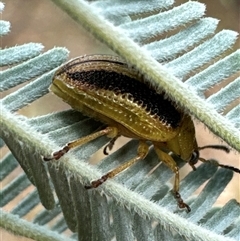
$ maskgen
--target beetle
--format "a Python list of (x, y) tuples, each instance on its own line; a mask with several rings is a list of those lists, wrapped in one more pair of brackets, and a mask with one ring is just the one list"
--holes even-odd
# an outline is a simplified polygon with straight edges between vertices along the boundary
[[(108, 154), (107, 149), (111, 150), (116, 140), (119, 136), (123, 136), (140, 140), (136, 156), (118, 167), (110, 171), (97, 180), (92, 181), (90, 185), (86, 186), (86, 189), (95, 188), (104, 183), (107, 179), (112, 178), (138, 161), (145, 158), (149, 150), (148, 142), (151, 142), (157, 155), (162, 162), (170, 168), (175, 175), (175, 180), (173, 186), (173, 192), (174, 196), (177, 201), (179, 208), (185, 208), (188, 212), (192, 209), (183, 201), (179, 192), (179, 168), (174, 160), (173, 156), (176, 155), (190, 164), (195, 171), (194, 165), (199, 161), (208, 162), (199, 156), (199, 150), (206, 148), (214, 148), (229, 152), (229, 147), (218, 145), (212, 145), (201, 147), (198, 146), (195, 136), (195, 127), (190, 115), (185, 113), (173, 102), (166, 97), (164, 92), (159, 93), (154, 88), (139, 72), (129, 66), (117, 56), (107, 55), (84, 55), (71, 60), (58, 69), (54, 75), (50, 90), (65, 101), (74, 109), (88, 116), (99, 120), (107, 125), (106, 128), (97, 132), (68, 143), (61, 149), (55, 152), (49, 157), (44, 157), (44, 161), (57, 160), (74, 147), (85, 144), (101, 136), (105, 135), (112, 139), (110, 141), (104, 149), (104, 154)], [(237, 168), (220, 164), (215, 162), (216, 165), (239, 172)]]

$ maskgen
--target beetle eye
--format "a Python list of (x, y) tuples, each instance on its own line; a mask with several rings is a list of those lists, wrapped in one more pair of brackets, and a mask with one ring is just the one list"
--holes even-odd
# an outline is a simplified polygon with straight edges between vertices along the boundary
[(196, 151), (196, 150), (192, 152), (192, 155), (188, 163), (189, 163), (189, 165), (194, 169), (192, 170), (196, 170), (196, 169), (194, 165), (198, 162), (199, 156), (199, 151)]

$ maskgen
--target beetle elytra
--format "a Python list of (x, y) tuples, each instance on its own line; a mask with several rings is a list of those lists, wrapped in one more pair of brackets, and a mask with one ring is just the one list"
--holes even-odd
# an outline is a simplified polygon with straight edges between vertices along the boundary
[[(183, 201), (179, 192), (179, 168), (173, 158), (172, 154), (177, 155), (190, 164), (194, 170), (194, 166), (199, 159), (203, 162), (208, 162), (204, 159), (199, 157), (199, 150), (206, 148), (214, 148), (229, 152), (228, 148), (224, 146), (216, 146), (212, 145), (203, 147), (198, 147), (195, 136), (195, 128), (191, 117), (182, 111), (171, 101), (164, 97), (164, 92), (158, 94), (155, 90), (138, 72), (131, 68), (118, 57), (109, 55), (93, 55), (78, 57), (70, 61), (58, 69), (54, 75), (52, 84), (50, 90), (65, 101), (74, 109), (107, 124), (106, 128), (90, 135), (68, 143), (60, 150), (53, 153), (51, 157), (44, 157), (44, 161), (57, 160), (71, 149), (77, 146), (85, 144), (101, 136), (105, 135), (112, 139), (104, 149), (104, 153), (107, 154), (107, 149), (111, 150), (114, 143), (119, 136), (123, 136), (138, 139), (139, 144), (136, 156), (118, 167), (110, 171), (99, 179), (91, 182), (87, 189), (96, 188), (108, 179), (113, 177), (138, 161), (145, 158), (149, 150), (149, 146), (147, 142), (151, 142), (160, 160), (172, 170), (175, 175), (175, 179), (173, 187), (173, 194), (177, 201), (179, 207), (190, 211), (190, 207)], [(220, 164), (216, 161), (216, 165), (239, 172), (237, 168)]]

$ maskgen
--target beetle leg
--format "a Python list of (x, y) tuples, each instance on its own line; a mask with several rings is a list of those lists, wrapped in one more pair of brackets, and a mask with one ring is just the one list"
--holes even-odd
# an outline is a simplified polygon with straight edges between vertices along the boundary
[(71, 149), (76, 148), (74, 147), (80, 146), (89, 142), (101, 136), (106, 135), (109, 137), (113, 138), (116, 136), (118, 136), (118, 129), (114, 127), (108, 127), (104, 129), (89, 135), (78, 139), (68, 143), (61, 149), (55, 152), (50, 156), (52, 157), (43, 157), (43, 159), (44, 161), (57, 160), (61, 157)]
[(179, 176), (179, 168), (173, 158), (168, 154), (164, 152), (159, 148), (155, 145), (154, 144), (154, 148), (160, 160), (162, 160), (164, 164), (168, 166), (175, 174), (175, 178), (174, 182), (173, 191), (174, 196), (177, 201), (179, 208), (186, 208), (188, 213), (189, 212), (191, 211), (191, 210), (189, 206), (183, 201), (179, 192), (179, 181), (180, 183)]
[(107, 179), (112, 178), (118, 174), (134, 164), (138, 161), (144, 159), (148, 153), (149, 149), (149, 146), (145, 143), (147, 142), (140, 141), (139, 144), (137, 154), (137, 156), (133, 158), (116, 168), (104, 175), (99, 179), (91, 182), (92, 183), (88, 186), (85, 186), (86, 189), (96, 188), (107, 180)]
[(113, 137), (108, 144), (104, 147), (103, 152), (105, 155), (108, 155), (107, 149), (109, 149), (109, 151), (111, 151), (114, 145), (116, 140), (120, 137), (120, 135), (116, 135), (118, 136)]

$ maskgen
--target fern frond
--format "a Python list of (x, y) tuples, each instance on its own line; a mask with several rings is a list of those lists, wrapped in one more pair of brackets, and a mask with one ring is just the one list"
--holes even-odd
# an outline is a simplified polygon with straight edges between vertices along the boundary
[[(176, 204), (166, 183), (172, 176), (172, 172), (162, 164), (149, 176), (149, 172), (160, 162), (152, 149), (144, 162), (140, 162), (95, 190), (85, 191), (84, 184), (98, 178), (107, 171), (134, 156), (137, 149), (137, 142), (132, 140), (104, 159), (94, 167), (88, 164), (88, 158), (108, 142), (107, 138), (100, 138), (83, 147), (70, 152), (56, 162), (43, 163), (42, 157), (58, 149), (68, 141), (90, 134), (100, 128), (102, 124), (86, 117), (80, 113), (70, 110), (33, 118), (27, 118), (15, 113), (47, 93), (53, 74), (58, 66), (67, 60), (68, 52), (65, 48), (54, 48), (41, 55), (42, 44), (29, 43), (29, 44), (1, 50), (1, 66), (15, 65), (1, 72), (1, 92), (28, 81), (32, 81), (23, 87), (1, 99), (0, 137), (5, 141), (0, 141), (1, 147), (6, 143), (11, 152), (1, 159), (1, 180), (5, 181), (9, 174), (16, 169), (19, 163), (25, 172), (7, 183), (1, 191), (1, 227), (16, 234), (38, 240), (115, 240), (219, 240), (223, 241), (238, 240), (240, 236), (239, 230), (240, 220), (238, 215), (240, 207), (236, 200), (231, 200), (221, 208), (211, 207), (234, 175), (231, 171), (220, 169), (208, 163), (200, 165), (196, 172), (190, 172), (181, 182), (181, 193), (184, 200), (191, 205), (192, 213), (175, 212)], [(214, 133), (218, 135), (236, 150), (240, 150), (239, 139), (239, 104), (222, 115), (228, 106), (239, 98), (238, 90), (240, 79), (236, 78), (224, 88), (206, 99), (203, 92), (226, 79), (239, 71), (240, 54), (239, 49), (228, 56), (222, 57), (226, 50), (231, 48), (236, 40), (237, 34), (229, 30), (224, 30), (214, 35), (218, 20), (204, 17), (205, 6), (199, 2), (190, 1), (180, 6), (173, 7), (173, 0), (155, 1), (139, 1), (117, 0), (113, 2), (109, 0), (88, 2), (80, 0), (52, 0), (97, 38), (106, 44), (141, 73), (159, 90), (163, 90), (188, 113), (205, 123)], [(8, 214), (3, 208), (22, 191), (30, 187), (30, 192)], [(29, 222), (22, 218), (41, 202), (45, 208)], [(10, 31), (7, 22), (1, 21), (1, 36)], [(197, 197), (193, 194), (203, 183), (207, 183)], [(162, 39), (161, 34), (175, 32)], [(184, 165), (183, 161), (177, 160), (180, 167)], [(51, 220), (57, 220), (50, 226)]]

